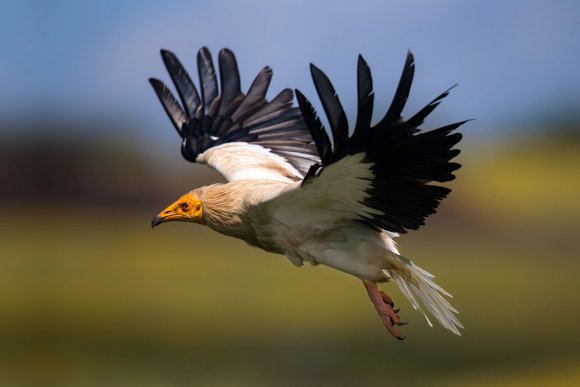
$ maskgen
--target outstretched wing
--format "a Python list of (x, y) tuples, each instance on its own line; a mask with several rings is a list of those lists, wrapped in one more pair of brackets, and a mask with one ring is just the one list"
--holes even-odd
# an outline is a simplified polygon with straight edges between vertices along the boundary
[(401, 113), (408, 97), (414, 73), (414, 57), (409, 53), (392, 103), (383, 119), (375, 125), (371, 126), (373, 103), (372, 80), (369, 67), (360, 55), (358, 59), (358, 115), (353, 133), (349, 137), (348, 124), (345, 113), (330, 81), (322, 71), (311, 64), (312, 76), (331, 128), (332, 143), (311, 104), (300, 92), (296, 91), (301, 111), (321, 156), (321, 162), (312, 166), (303, 181), (266, 204), (273, 216), (295, 226), (305, 225), (314, 219), (330, 221), (344, 219), (358, 219), (384, 230), (401, 233), (420, 227), (427, 216), (435, 212), (440, 202), (451, 190), (438, 184), (454, 179), (453, 173), (461, 165), (451, 161), (460, 151), (452, 148), (463, 136), (453, 131), (467, 121), (458, 122), (429, 131), (423, 131), (419, 127), (427, 117), (448, 94), (449, 90), (440, 95), (408, 120), (402, 118)]
[(265, 97), (272, 77), (272, 70), (267, 66), (258, 74), (246, 94), (241, 93), (239, 72), (234, 54), (228, 49), (221, 49), (218, 59), (219, 63), (220, 86), (218, 91), (218, 81), (209, 50), (204, 46), (198, 53), (197, 60), (201, 94), (197, 90), (185, 69), (174, 54), (166, 50), (161, 50), (161, 55), (177, 91), (181, 105), (165, 84), (157, 79), (151, 77), (150, 82), (170, 119), (182, 139), (181, 153), (188, 161), (206, 163), (217, 170), (229, 181), (245, 179), (266, 179), (286, 181), (296, 181), (302, 179), (310, 166), (320, 160), (315, 145), (298, 108), (292, 107), (293, 93), (291, 89), (285, 89), (269, 102)]

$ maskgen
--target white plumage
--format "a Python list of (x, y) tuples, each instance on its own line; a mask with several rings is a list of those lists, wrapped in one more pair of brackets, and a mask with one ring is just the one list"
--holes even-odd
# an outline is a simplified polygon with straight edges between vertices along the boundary
[(408, 95), (414, 71), (413, 57), (409, 54), (392, 104), (384, 118), (374, 126), (370, 125), (373, 101), (372, 82), (369, 68), (360, 56), (358, 67), (358, 114), (356, 127), (350, 137), (345, 114), (330, 82), (320, 70), (312, 66), (313, 78), (331, 126), (332, 142), (307, 99), (297, 91), (300, 110), (292, 107), (292, 93), (286, 89), (270, 102), (264, 99), (272, 73), (268, 68), (259, 74), (247, 94), (241, 94), (236, 60), (229, 50), (220, 51), (221, 95), (218, 94), (216, 75), (208, 50), (203, 48), (198, 55), (202, 93), (201, 98), (186, 71), (173, 54), (162, 50), (162, 55), (182, 101), (181, 106), (160, 80), (150, 80), (183, 141), (182, 153), (188, 160), (207, 164), (220, 172), (227, 182), (194, 189), (161, 212), (153, 221), (152, 225), (171, 220), (189, 221), (204, 224), (223, 234), (242, 239), (252, 245), (274, 253), (285, 254), (294, 265), (300, 266), (305, 262), (326, 265), (362, 279), (370, 297), (390, 334), (402, 338), (395, 326), (401, 324), (390, 297), (378, 290), (376, 283), (393, 280), (416, 309), (423, 313), (430, 325), (429, 314), (458, 336), (462, 326), (455, 315), (456, 311), (444, 297), (451, 295), (433, 282), (434, 277), (400, 254), (393, 239), (408, 229), (418, 228), (450, 191), (431, 182), (450, 181), (459, 165), (450, 161), (459, 152), (451, 147), (462, 137), (454, 131), (463, 121), (428, 132), (422, 132), (418, 127), (448, 92), (442, 94), (409, 120), (404, 120), (400, 115)]

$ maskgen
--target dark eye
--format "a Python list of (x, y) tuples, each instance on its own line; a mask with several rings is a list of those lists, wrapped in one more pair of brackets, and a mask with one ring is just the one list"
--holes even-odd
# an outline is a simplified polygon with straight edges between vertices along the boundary
[(201, 205), (199, 203), (197, 206), (196, 204), (195, 210), (198, 211), (201, 209)]
[(183, 211), (187, 211), (189, 208), (189, 203), (185, 202), (181, 204), (181, 208)]

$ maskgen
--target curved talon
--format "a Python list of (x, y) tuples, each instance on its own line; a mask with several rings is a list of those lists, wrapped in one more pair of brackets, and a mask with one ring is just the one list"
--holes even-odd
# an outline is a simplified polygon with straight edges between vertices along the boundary
[(400, 308), (395, 308), (393, 309), (395, 313), (398, 313), (400, 310)]
[(377, 288), (379, 287), (374, 282), (362, 280), (370, 299), (373, 304), (383, 323), (391, 335), (400, 340), (404, 339), (405, 337), (401, 335), (399, 331), (395, 327), (395, 325), (404, 325), (407, 323), (402, 323), (398, 315), (399, 308), (395, 309), (393, 308), (394, 304), (391, 298), (386, 294)]
[(394, 307), (394, 303), (391, 297), (389, 296), (385, 293), (383, 291), (379, 290), (381, 297), (384, 302), (392, 307)]
[(410, 322), (398, 322), (400, 323), (395, 323), (400, 326), (406, 325)]
[(400, 337), (396, 337), (399, 341), (403, 341), (406, 337), (407, 336), (398, 336)]

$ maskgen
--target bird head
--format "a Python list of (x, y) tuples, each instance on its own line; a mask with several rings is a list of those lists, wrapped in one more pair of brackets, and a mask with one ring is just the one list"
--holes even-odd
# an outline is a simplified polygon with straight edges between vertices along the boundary
[(200, 224), (204, 224), (203, 215), (203, 207), (198, 197), (191, 192), (184, 195), (152, 219), (151, 226), (154, 227), (162, 223), (170, 221), (180, 221), (191, 222)]

